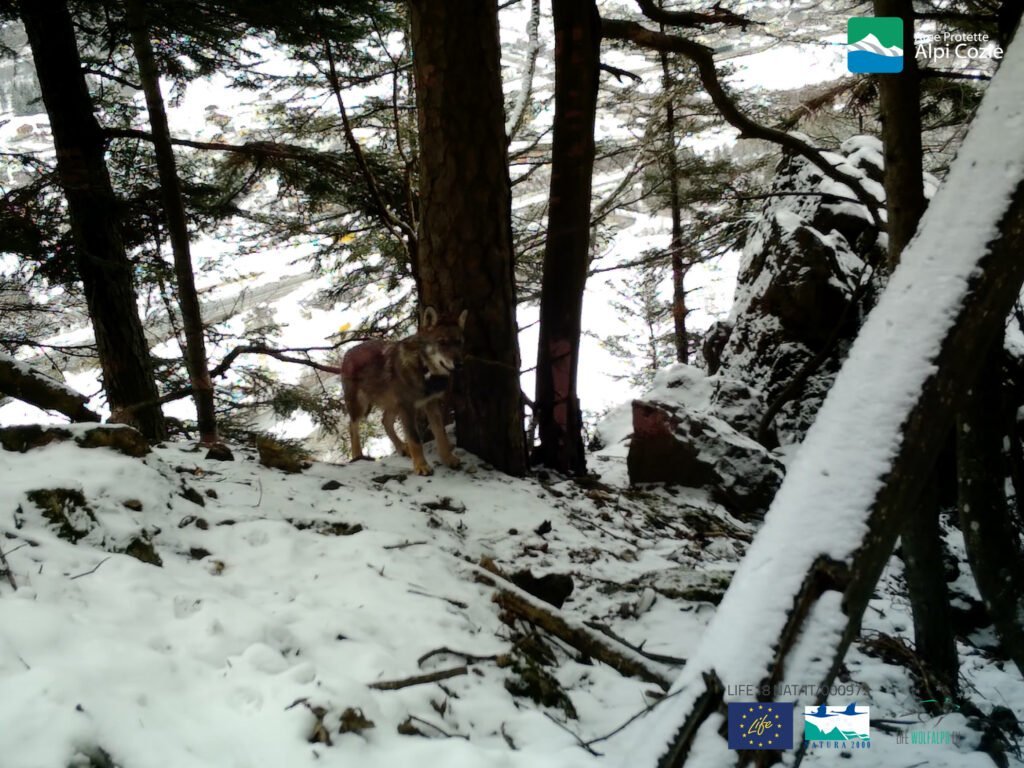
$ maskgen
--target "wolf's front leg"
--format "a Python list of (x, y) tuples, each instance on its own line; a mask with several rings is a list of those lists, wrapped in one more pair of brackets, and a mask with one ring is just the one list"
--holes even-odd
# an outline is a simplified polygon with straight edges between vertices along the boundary
[(444, 425), (441, 401), (435, 401), (426, 408), (429, 425), (436, 441), (441, 459), (450, 468), (457, 468), (461, 465), (461, 461), (454, 453)]
[(414, 412), (403, 413), (401, 415), (402, 426), (406, 436), (405, 445), (412, 460), (414, 472), (419, 475), (428, 476), (433, 474), (433, 470), (427, 462), (423, 453), (423, 449), (419, 439)]
[(410, 439), (407, 444), (415, 473), (422, 476), (428, 476), (433, 474), (433, 470), (425, 458), (421, 444)]

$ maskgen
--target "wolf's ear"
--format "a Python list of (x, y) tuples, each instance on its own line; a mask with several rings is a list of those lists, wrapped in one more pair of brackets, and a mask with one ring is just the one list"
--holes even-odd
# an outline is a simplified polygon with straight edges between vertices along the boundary
[(425, 328), (430, 328), (436, 325), (438, 320), (438, 316), (436, 311), (432, 306), (428, 306), (423, 310), (422, 319), (422, 326)]
[(465, 325), (468, 315), (468, 310), (464, 309), (460, 314), (458, 318), (458, 324), (461, 330), (465, 330)]

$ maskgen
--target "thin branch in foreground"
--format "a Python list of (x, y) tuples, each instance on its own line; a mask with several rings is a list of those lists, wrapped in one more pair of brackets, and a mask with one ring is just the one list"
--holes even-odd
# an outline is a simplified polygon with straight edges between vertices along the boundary
[(77, 574), (68, 578), (71, 580), (74, 580), (94, 573), (106, 562), (112, 558), (109, 556), (102, 559), (91, 569), (87, 571)]
[(17, 591), (18, 587), (12, 571), (4, 553), (2, 549), (0, 549), (0, 566), (2, 566), (4, 574), (8, 581), (14, 591)]
[(369, 684), (369, 688), (377, 690), (396, 690), (417, 685), (435, 682), (467, 674), (469, 666), (458, 667), (410, 677), (398, 680), (382, 681)]

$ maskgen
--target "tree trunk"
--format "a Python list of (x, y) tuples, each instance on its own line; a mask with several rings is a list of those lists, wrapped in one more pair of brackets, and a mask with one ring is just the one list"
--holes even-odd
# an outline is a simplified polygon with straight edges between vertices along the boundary
[(540, 441), (533, 461), (563, 472), (582, 475), (586, 470), (582, 430), (582, 416), (577, 393), (577, 383), (582, 305), (589, 261), (591, 185), (595, 150), (594, 133), (599, 72), (600, 20), (594, 1), (553, 0), (555, 47), (555, 107), (548, 223), (542, 281), (536, 384), (536, 416)]
[(920, 110), (920, 76), (915, 57), (910, 53), (914, 51), (914, 18), (911, 0), (874, 0), (875, 17), (901, 17), (903, 21), (904, 70), (900, 74), (875, 75), (879, 93), (879, 103), (884, 151), (884, 181), (888, 219), (887, 226), (890, 266), (894, 267), (899, 261), (901, 253), (914, 234), (926, 206), (923, 187), (923, 167), (922, 130)]
[(118, 206), (105, 162), (104, 142), (81, 66), (70, 13), (64, 0), (19, 0), (19, 9), (28, 37), (56, 148), (58, 176), (67, 200), (76, 261), (95, 335), (104, 388), (111, 410), (111, 419), (133, 423), (148, 439), (161, 439), (167, 434), (159, 405), (151, 404), (131, 411), (132, 404), (156, 401), (157, 391), (150, 356), (139, 315), (131, 264), (126, 254), (119, 226)]
[(142, 0), (126, 0), (125, 9), (141, 83), (146, 99), (176, 277), (178, 303), (181, 311), (185, 338), (184, 356), (194, 394), (200, 443), (211, 444), (218, 441), (213, 385), (209, 372), (201, 311), (193, 273), (188, 228), (167, 118), (159, 82), (159, 74), (145, 16), (145, 7)]
[[(874, 0), (875, 16), (903, 18), (904, 69), (900, 74), (876, 75), (884, 152), (884, 186), (886, 191), (888, 250), (890, 270), (898, 264), (904, 249), (916, 231), (927, 204), (924, 194), (920, 104), (920, 77), (915, 57), (909, 53), (914, 50), (914, 18), (911, 0)], [(923, 495), (920, 502), (906, 510), (901, 535), (908, 594), (913, 612), (915, 647), (923, 663), (954, 692), (957, 687), (958, 658), (949, 613), (949, 596), (944, 574), (938, 497), (934, 477), (931, 490)]]
[[(689, 343), (686, 325), (687, 309), (684, 283), (688, 265), (684, 264), (683, 253), (684, 248), (676, 139), (676, 121), (674, 101), (671, 94), (673, 85), (669, 65), (669, 54), (663, 51), (659, 53), (663, 78), (662, 87), (666, 102), (665, 153), (669, 180), (669, 200), (671, 216), (671, 238), (669, 248), (673, 280), (672, 307), (676, 361), (684, 364), (689, 362)], [(659, 27), (663, 33), (665, 29), (662, 23)]]
[[(958, 690), (958, 675), (959, 665), (950, 612), (950, 599), (945, 576), (943, 543), (941, 537), (939, 497), (937, 478), (933, 470), (931, 483), (925, 488), (918, 503), (909, 507), (902, 522), (901, 543), (907, 591), (912, 610), (916, 654), (926, 668), (945, 685), (950, 696)], [(942, 442), (950, 439), (947, 433)]]
[(511, 192), (508, 170), (496, 3), (473, 0), (409, 0), (419, 133), (420, 173), (419, 269), (422, 288), (421, 302), (453, 314), (469, 309), (466, 331), (466, 358), (455, 407), (458, 444), (508, 474), (520, 476), (527, 472), (515, 303), (511, 218)]
[(959, 410), (956, 429), (960, 516), (967, 554), (978, 589), (992, 620), (1002, 648), (1024, 675), (1024, 573), (1021, 566), (1024, 556), (1018, 544), (1019, 537), (1009, 517), (1007, 501), (1004, 491), (1005, 463), (1002, 449), (1005, 426), (1001, 409), (995, 405), (1002, 400), (1002, 349), (996, 349), (974, 382), (963, 407)]
[[(755, 683), (757, 691), (730, 696), (792, 701), (795, 705), (821, 703), (839, 670), (900, 529), (901, 518), (933, 479), (932, 471), (955, 415), (1003, 331), (1003, 325), (1024, 281), (1024, 165), (1024, 47), (1014, 45), (988, 87), (976, 117), (946, 179), (921, 222), (921, 229), (864, 325), (728, 591), (673, 690), (648, 730), (622, 745), (638, 762), (657, 753), (661, 767), (682, 765), (691, 749), (723, 756), (720, 765), (743, 763), (750, 755), (727, 752), (715, 714), (726, 716), (723, 698), (731, 686)], [(758, 762), (776, 762), (779, 754), (757, 753)], [(779, 694), (777, 684), (807, 686)]]

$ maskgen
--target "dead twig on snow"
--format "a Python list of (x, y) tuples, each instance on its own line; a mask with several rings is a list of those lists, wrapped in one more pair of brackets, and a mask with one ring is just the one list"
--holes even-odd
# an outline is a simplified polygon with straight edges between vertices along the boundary
[(468, 666), (463, 666), (410, 677), (398, 680), (382, 681), (369, 684), (370, 689), (381, 690), (396, 690), (417, 685), (434, 682), (467, 674)]

